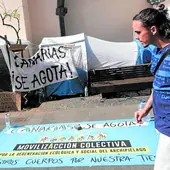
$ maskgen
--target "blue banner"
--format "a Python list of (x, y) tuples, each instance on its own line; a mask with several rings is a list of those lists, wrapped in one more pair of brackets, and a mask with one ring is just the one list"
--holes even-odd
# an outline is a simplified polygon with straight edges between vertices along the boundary
[(69, 123), (59, 124), (33, 125), (19, 127), (15, 126), (8, 129), (4, 129), (0, 134), (0, 168), (15, 168), (38, 167), (60, 167), (91, 166), (98, 166), (129, 165), (153, 165), (155, 160), (155, 155), (157, 147), (158, 135), (154, 128), (154, 121), (152, 121), (148, 124), (145, 123), (141, 125), (137, 124), (133, 119), (123, 119), (121, 120), (113, 120), (90, 122)]

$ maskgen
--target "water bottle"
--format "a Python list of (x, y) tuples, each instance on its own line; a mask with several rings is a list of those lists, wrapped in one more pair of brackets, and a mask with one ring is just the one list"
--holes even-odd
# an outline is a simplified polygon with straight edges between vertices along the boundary
[[(141, 100), (138, 106), (138, 110), (142, 110), (145, 106), (146, 105), (146, 101), (145, 100)], [(143, 117), (143, 122), (147, 123), (148, 124), (149, 124), (151, 117), (150, 118), (150, 113), (148, 113), (147, 116)]]
[(88, 87), (86, 86), (85, 85), (84, 92), (85, 97), (89, 96), (88, 95)]
[(138, 110), (142, 110), (145, 106), (146, 105), (146, 101), (145, 100), (141, 100), (138, 106)]
[(11, 126), (10, 123), (9, 113), (6, 113), (5, 116), (5, 124), (7, 129), (10, 129)]

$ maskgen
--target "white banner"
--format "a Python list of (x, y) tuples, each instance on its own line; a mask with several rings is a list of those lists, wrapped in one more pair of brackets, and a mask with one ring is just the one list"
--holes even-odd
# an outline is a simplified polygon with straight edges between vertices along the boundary
[[(45, 45), (47, 46), (42, 46), (38, 52), (33, 56), (29, 59), (20, 58), (12, 53), (11, 54), (11, 77), (12, 81), (13, 91), (19, 91), (23, 92), (26, 91), (30, 91), (38, 89), (54, 83), (60, 82), (62, 81), (76, 78), (78, 75), (72, 59), (72, 53), (70, 48), (65, 48), (64, 45)], [(81, 51), (80, 46), (79, 48), (75, 48), (75, 49), (78, 53), (74, 53), (75, 56), (75, 54), (79, 55), (78, 51)]]
[[(40, 48), (44, 46), (51, 45), (63, 44), (66, 47), (71, 48), (72, 57), (75, 67), (83, 70), (87, 72), (88, 72), (87, 55), (87, 50), (85, 42), (85, 37), (84, 33), (80, 33), (82, 34), (70, 35), (72, 36), (55, 37), (47, 37), (43, 38), (43, 39), (40, 45), (39, 46)], [(72, 48), (73, 47), (75, 48)]]

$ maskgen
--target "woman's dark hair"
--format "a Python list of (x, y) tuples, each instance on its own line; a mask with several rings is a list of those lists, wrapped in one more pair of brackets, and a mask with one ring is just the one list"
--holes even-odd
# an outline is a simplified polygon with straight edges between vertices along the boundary
[(158, 6), (159, 7), (155, 9), (153, 8), (147, 8), (139, 12), (139, 14), (135, 15), (133, 19), (134, 20), (140, 20), (145, 28), (149, 28), (153, 26), (156, 26), (158, 28), (159, 34), (162, 37), (166, 39), (170, 39), (170, 20), (168, 16), (168, 10), (166, 9), (164, 4), (162, 4)]

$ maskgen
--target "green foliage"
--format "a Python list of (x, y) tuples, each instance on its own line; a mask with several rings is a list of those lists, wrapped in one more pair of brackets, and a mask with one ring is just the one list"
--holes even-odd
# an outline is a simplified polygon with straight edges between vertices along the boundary
[(146, 1), (152, 5), (158, 5), (162, 2), (166, 0), (148, 0)]
[(3, 12), (3, 16), (4, 18), (9, 17), (11, 21), (13, 19), (18, 19), (19, 21), (20, 17), (20, 14), (18, 13), (18, 9), (14, 9), (13, 11), (5, 11)]
[[(1, 14), (0, 12), (0, 17), (2, 21), (2, 24), (5, 26), (12, 28), (15, 32), (17, 37), (17, 42), (15, 43), (19, 43), (20, 37), (19, 38), (19, 33), (21, 28), (20, 27), (20, 13), (18, 12), (19, 8), (19, 6), (17, 9), (11, 10), (7, 10), (4, 4), (3, 0), (1, 1), (0, 2), (0, 7), (2, 10)], [(12, 24), (12, 20), (16, 20), (17, 21), (17, 25)], [(5, 21), (7, 20), (8, 18), (11, 23)]]

